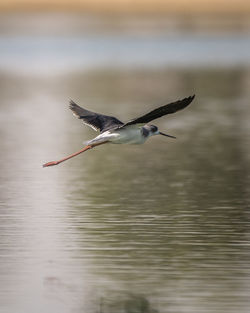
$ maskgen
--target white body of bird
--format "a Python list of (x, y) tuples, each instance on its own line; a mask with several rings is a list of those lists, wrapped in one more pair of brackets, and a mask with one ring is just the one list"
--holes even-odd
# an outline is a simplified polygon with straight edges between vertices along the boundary
[(146, 138), (143, 134), (143, 127), (139, 127), (135, 125), (131, 125), (120, 129), (113, 130), (109, 130), (99, 135), (93, 139), (87, 142), (84, 143), (88, 145), (103, 143), (101, 142), (107, 142), (107, 141), (114, 144), (143, 144), (146, 140), (151, 134), (147, 137)]

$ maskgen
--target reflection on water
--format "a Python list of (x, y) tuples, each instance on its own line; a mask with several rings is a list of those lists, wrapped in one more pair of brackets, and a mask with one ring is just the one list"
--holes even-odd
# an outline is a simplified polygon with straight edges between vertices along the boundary
[[(51, 312), (123, 313), (194, 312), (248, 312), (250, 284), (249, 275), (249, 158), (249, 89), (250, 68), (234, 66), (227, 69), (210, 69), (203, 67), (186, 69), (146, 68), (142, 69), (95, 69), (72, 71), (68, 70), (64, 75), (44, 76), (2, 71), (0, 78), (1, 103), (0, 124), (1, 147), (0, 182), (1, 205), (0, 216), (0, 300), (2, 312), (14, 313)], [(155, 122), (162, 130), (177, 136), (177, 141), (163, 138), (151, 138), (144, 146), (101, 146), (57, 167), (44, 169), (40, 166), (46, 161), (63, 156), (80, 148), (82, 142), (97, 135), (74, 118), (67, 107), (67, 99), (71, 98), (90, 109), (117, 116), (123, 120), (127, 120), (167, 101), (195, 93), (197, 97), (195, 102), (186, 110)]]

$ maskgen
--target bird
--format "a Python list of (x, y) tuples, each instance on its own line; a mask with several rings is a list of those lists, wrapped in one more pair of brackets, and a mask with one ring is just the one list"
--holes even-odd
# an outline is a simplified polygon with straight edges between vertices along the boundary
[(91, 140), (87, 141), (83, 149), (57, 161), (51, 161), (43, 164), (43, 167), (47, 167), (57, 165), (86, 151), (100, 145), (108, 143), (117, 144), (143, 144), (148, 138), (156, 135), (160, 135), (172, 138), (176, 138), (177, 137), (160, 132), (157, 126), (149, 124), (148, 123), (165, 115), (174, 113), (187, 107), (192, 102), (196, 95), (194, 95), (159, 107), (153, 110), (148, 113), (124, 123), (115, 117), (93, 112), (83, 108), (78, 105), (72, 100), (70, 100), (69, 107), (72, 111), (74, 115), (96, 131), (100, 131), (100, 134)]

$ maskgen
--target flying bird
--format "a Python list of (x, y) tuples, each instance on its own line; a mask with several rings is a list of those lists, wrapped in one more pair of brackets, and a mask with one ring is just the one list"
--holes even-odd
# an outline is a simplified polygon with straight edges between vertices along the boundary
[(160, 132), (157, 127), (148, 123), (165, 115), (174, 113), (187, 107), (194, 99), (195, 95), (177, 101), (161, 106), (146, 114), (132, 120), (126, 123), (124, 123), (115, 117), (92, 112), (81, 107), (71, 100), (69, 107), (73, 112), (74, 115), (83, 121), (83, 123), (100, 132), (100, 134), (91, 140), (87, 142), (85, 147), (79, 151), (60, 160), (56, 161), (52, 161), (44, 164), (43, 167), (45, 167), (57, 165), (77, 155), (95, 147), (106, 143), (121, 144), (143, 144), (150, 136), (161, 135), (172, 138), (176, 138), (176, 137)]

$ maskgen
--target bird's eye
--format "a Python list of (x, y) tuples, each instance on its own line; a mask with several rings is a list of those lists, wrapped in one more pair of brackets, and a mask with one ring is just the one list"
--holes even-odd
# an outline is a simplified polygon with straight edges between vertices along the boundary
[(151, 129), (152, 132), (155, 132), (159, 129), (155, 126), (153, 125), (152, 124)]

